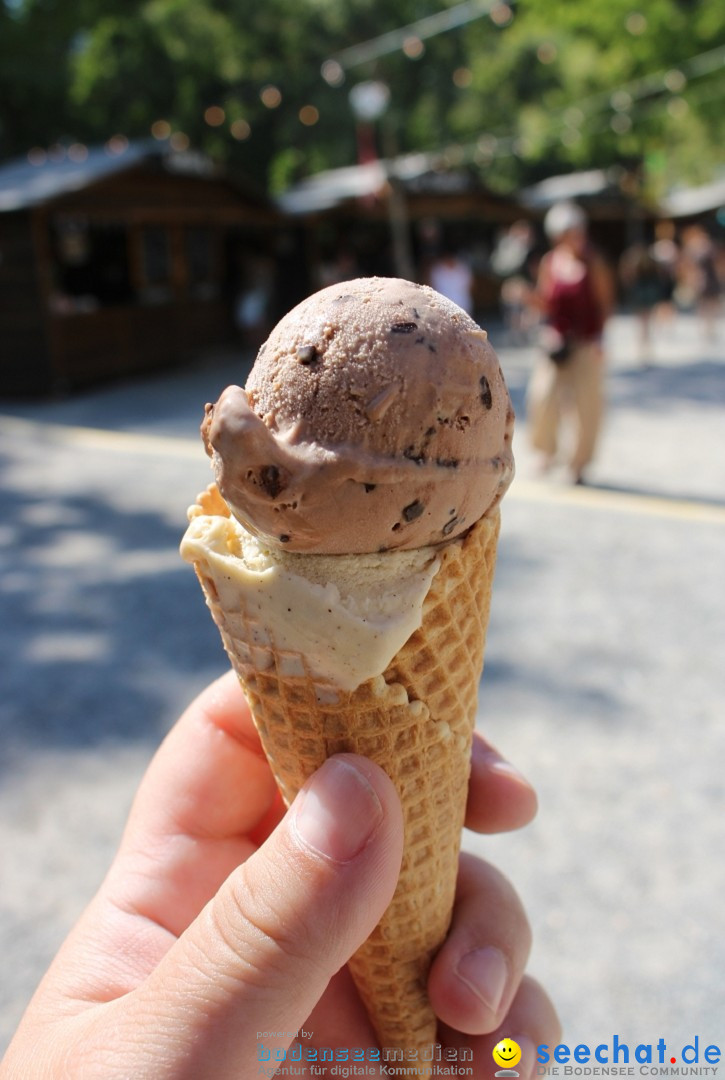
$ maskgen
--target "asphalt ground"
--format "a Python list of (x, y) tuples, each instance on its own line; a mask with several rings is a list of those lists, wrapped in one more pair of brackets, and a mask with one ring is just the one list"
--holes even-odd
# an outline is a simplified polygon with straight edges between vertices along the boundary
[[(494, 861), (513, 880), (529, 911), (535, 941), (529, 969), (550, 988), (570, 1043), (665, 1043), (676, 1052), (694, 1039), (725, 1046), (725, 820), (722, 776), (725, 742), (725, 323), (716, 342), (706, 342), (695, 319), (684, 315), (657, 327), (654, 362), (639, 365), (632, 318), (621, 316), (608, 329), (608, 417), (598, 457), (585, 487), (569, 487), (560, 471), (541, 481), (527, 448), (523, 396), (534, 353), (492, 330), (520, 417), (515, 444), (519, 474), (507, 496), (480, 706), (479, 727), (529, 776), (540, 794), (540, 812), (534, 824), (508, 837), (465, 837), (464, 846)], [(188, 700), (227, 665), (194, 576), (177, 554), (187, 506), (211, 478), (197, 433), (201, 407), (231, 381), (244, 381), (247, 357), (214, 353), (183, 371), (84, 392), (65, 400), (27, 404), (0, 402), (0, 659), (3, 693), (0, 708), (0, 859), (0, 1050), (4, 1047), (50, 958), (101, 880), (116, 845), (134, 790), (155, 747)]]

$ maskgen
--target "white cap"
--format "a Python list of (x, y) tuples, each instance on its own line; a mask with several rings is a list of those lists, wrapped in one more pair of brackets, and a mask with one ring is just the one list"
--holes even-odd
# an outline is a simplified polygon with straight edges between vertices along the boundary
[(586, 215), (579, 205), (571, 201), (555, 203), (548, 211), (544, 219), (544, 229), (549, 240), (555, 240), (571, 229), (579, 229), (585, 227), (587, 223)]

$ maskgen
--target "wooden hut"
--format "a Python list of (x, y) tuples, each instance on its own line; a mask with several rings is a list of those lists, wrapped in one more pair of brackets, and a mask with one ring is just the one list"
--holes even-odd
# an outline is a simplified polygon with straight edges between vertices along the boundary
[(477, 170), (444, 162), (439, 154), (415, 153), (317, 173), (303, 180), (283, 194), (277, 201), (282, 211), (304, 228), (312, 278), (320, 285), (337, 273), (392, 274), (426, 281), (429, 261), (442, 246), (465, 253), (474, 270), (476, 308), (485, 308), (497, 304), (499, 283), (487, 264), (489, 254), (499, 231), (529, 213), (513, 198), (497, 194), (484, 185)]
[(232, 306), (245, 260), (264, 247), (279, 218), (265, 198), (241, 188), (200, 155), (174, 152), (152, 141), (107, 148), (76, 148), (75, 154), (38, 163), (25, 159), (0, 166), (0, 392), (7, 394), (44, 394), (89, 382), (178, 362), (196, 349), (228, 339), (233, 331)]

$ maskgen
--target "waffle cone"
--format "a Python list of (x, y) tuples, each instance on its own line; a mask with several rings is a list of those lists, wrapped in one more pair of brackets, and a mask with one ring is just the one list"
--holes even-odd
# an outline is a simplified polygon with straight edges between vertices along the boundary
[[(382, 1047), (422, 1051), (436, 1042), (436, 1019), (427, 997), (426, 983), (430, 962), (448, 932), (453, 904), (470, 769), (470, 755), (496, 555), (499, 514), (480, 520), (465, 536), (448, 544), (439, 552), (440, 565), (424, 602), (422, 626), (409, 637), (383, 674), (336, 695), (309, 674), (304, 656), (277, 652), (262, 670), (250, 667), (251, 626), (247, 621), (243, 594), (234, 611), (223, 609), (210, 567), (197, 560), (194, 565), (231, 662), (239, 676), (271, 766), (287, 804), (291, 802), (304, 781), (330, 756), (341, 751), (361, 754), (380, 764), (395, 784), (402, 803), (405, 831), (402, 867), (394, 898), (374, 931), (350, 961), (350, 968)], [(230, 514), (226, 504), (213, 484), (189, 514)]]

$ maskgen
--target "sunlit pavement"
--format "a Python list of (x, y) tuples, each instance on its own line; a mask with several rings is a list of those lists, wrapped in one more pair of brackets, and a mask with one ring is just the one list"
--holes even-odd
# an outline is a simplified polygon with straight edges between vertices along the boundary
[[(516, 835), (482, 839), (466, 835), (465, 846), (493, 860), (514, 881), (529, 910), (535, 941), (530, 970), (551, 989), (570, 1043), (620, 1040), (724, 1043), (725, 944), (721, 908), (725, 890), (722, 762), (725, 758), (725, 325), (719, 324), (719, 341), (707, 342), (694, 318), (681, 316), (656, 328), (653, 362), (640, 365), (632, 319), (620, 316), (609, 328), (608, 418), (599, 454), (583, 488), (568, 486), (562, 472), (540, 481), (526, 445), (523, 396), (533, 350), (508, 346), (503, 332), (492, 329), (519, 414), (516, 481), (506, 504), (480, 711), (480, 727), (534, 782), (541, 798), (538, 821)], [(88, 392), (62, 401), (25, 405), (0, 403), (2, 611), (0, 650), (4, 696), (0, 724), (0, 848), (3, 852), (0, 939), (5, 976), (0, 982), (0, 1046), (4, 1045), (46, 964), (101, 878), (116, 844), (134, 789), (155, 746), (188, 699), (226, 664), (193, 574), (176, 553), (188, 502), (211, 478), (197, 433), (201, 409), (226, 383), (245, 379), (245, 359), (221, 353), (181, 373)]]

